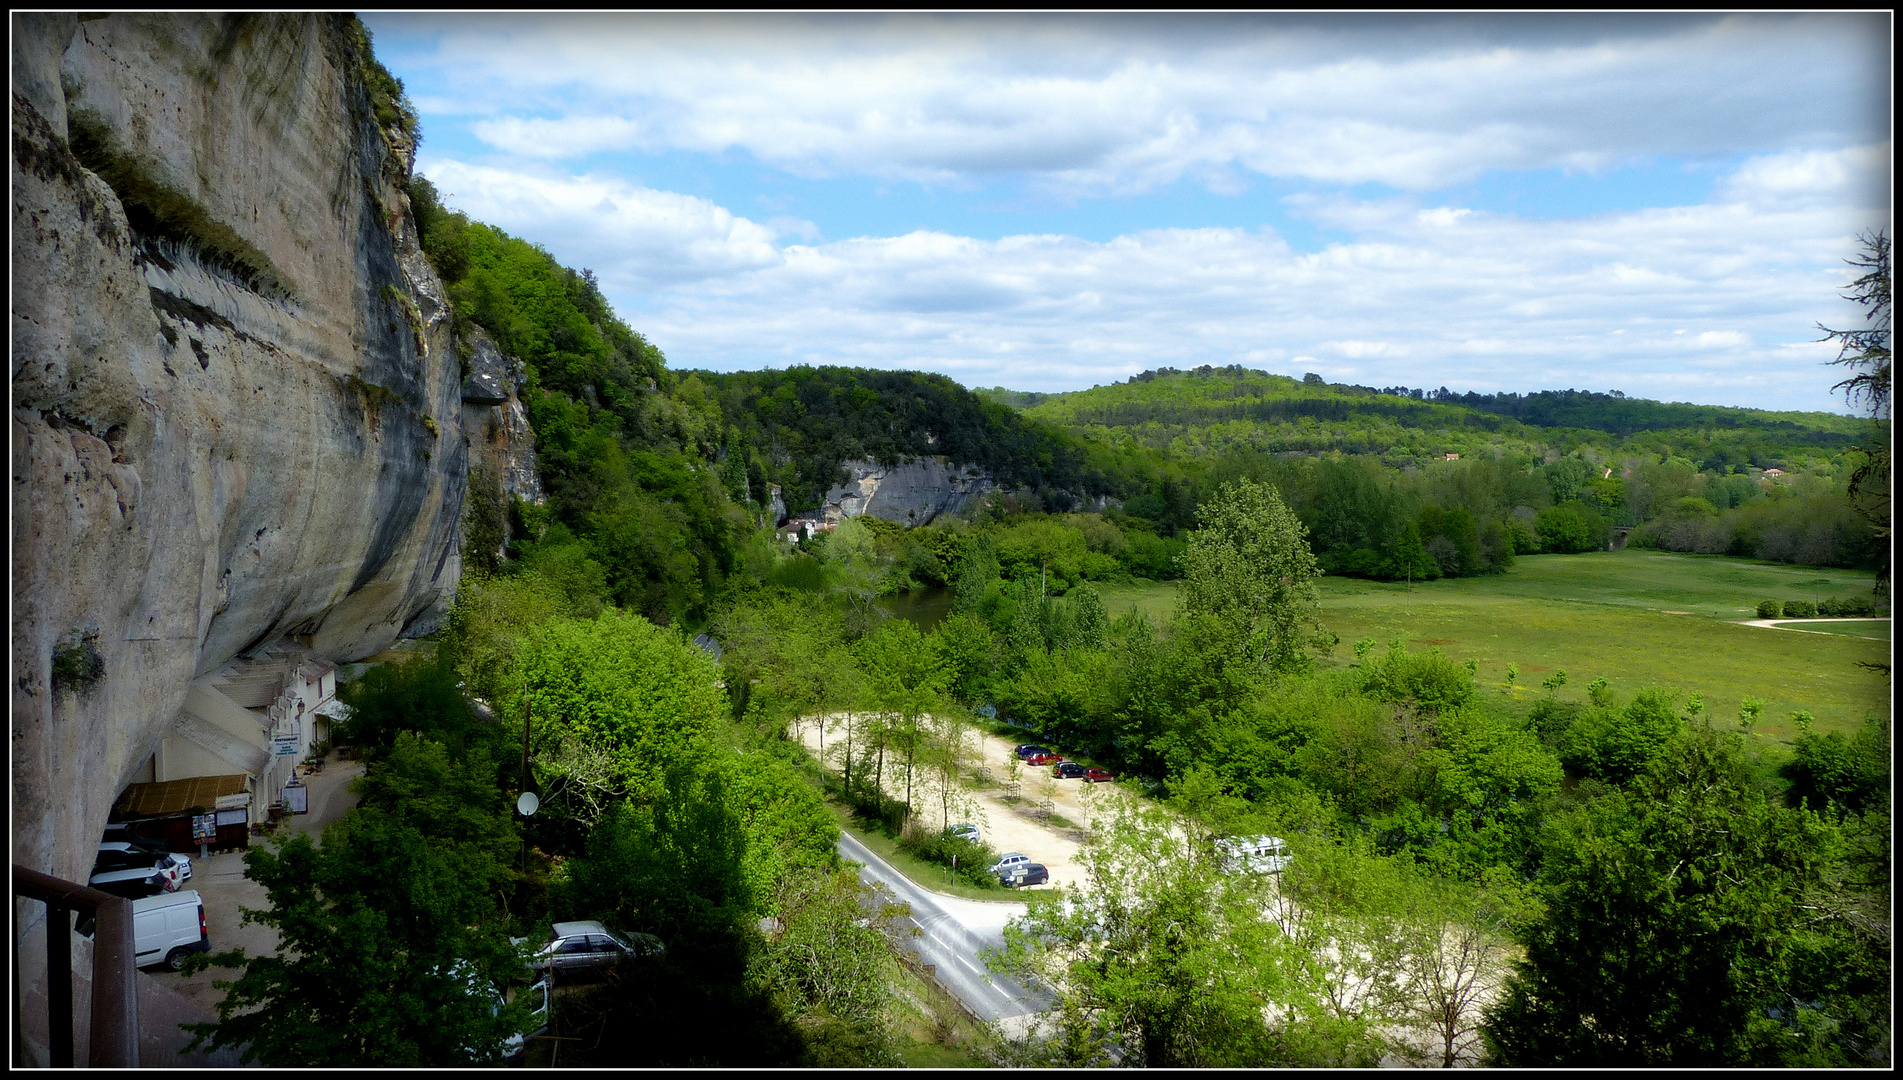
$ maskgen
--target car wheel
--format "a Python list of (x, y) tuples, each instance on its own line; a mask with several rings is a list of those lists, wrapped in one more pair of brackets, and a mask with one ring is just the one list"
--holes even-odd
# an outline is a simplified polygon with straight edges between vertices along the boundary
[(193, 950), (182, 947), (172, 949), (166, 958), (165, 964), (168, 969), (174, 972), (179, 972), (183, 970), (187, 959)]

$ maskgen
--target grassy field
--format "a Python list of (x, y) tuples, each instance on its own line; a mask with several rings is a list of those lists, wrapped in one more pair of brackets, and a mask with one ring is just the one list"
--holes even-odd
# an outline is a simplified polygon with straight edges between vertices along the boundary
[[(1889, 663), (1888, 637), (1804, 634), (1741, 625), (1761, 599), (1814, 599), (1869, 591), (1872, 576), (1851, 571), (1629, 549), (1584, 555), (1523, 557), (1504, 575), (1400, 585), (1330, 577), (1321, 581), (1322, 622), (1341, 639), (1330, 661), (1351, 663), (1353, 642), (1366, 636), (1382, 643), (1401, 637), (1413, 648), (1439, 647), (1456, 660), (1476, 659), (1482, 686), (1528, 703), (1540, 694), (1539, 682), (1558, 669), (1569, 675), (1560, 697), (1583, 701), (1587, 683), (1604, 676), (1622, 698), (1647, 685), (1700, 694), (1713, 718), (1731, 720), (1747, 695), (1766, 702), (1756, 735), (1784, 742), (1796, 734), (1788, 716), (1800, 708), (1816, 715), (1818, 731), (1849, 731), (1868, 714), (1889, 715), (1889, 680), (1857, 662)], [(1134, 607), (1163, 621), (1174, 608), (1176, 587), (1166, 584), (1101, 588), (1112, 616)], [(1518, 685), (1508, 692), (1504, 678), (1508, 665), (1518, 665)]]

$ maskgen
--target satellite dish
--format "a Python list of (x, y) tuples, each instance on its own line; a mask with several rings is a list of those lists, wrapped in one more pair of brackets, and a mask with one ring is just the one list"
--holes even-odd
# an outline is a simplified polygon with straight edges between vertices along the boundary
[(539, 799), (535, 793), (528, 791), (523, 791), (516, 802), (516, 808), (521, 815), (525, 817), (533, 815), (539, 807)]

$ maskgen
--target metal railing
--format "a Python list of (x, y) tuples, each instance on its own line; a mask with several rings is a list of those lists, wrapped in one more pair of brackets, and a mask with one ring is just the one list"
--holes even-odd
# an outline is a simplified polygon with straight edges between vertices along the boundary
[[(70, 912), (90, 912), (95, 924), (92, 969), (90, 1067), (139, 1067), (138, 1014), (135, 981), (135, 945), (132, 906), (128, 900), (14, 864), (13, 869), (13, 895), (38, 900), (46, 904), (47, 973), (46, 978), (48, 1053), (51, 1067), (74, 1067), (75, 1063)], [(15, 1032), (21, 1031), (18, 939), (13, 946)], [(15, 1041), (16, 1066), (23, 1064), (18, 1060), (23, 1040)]]

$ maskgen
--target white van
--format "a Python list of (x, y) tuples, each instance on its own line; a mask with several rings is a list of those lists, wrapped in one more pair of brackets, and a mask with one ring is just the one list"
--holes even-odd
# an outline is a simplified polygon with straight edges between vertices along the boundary
[(144, 967), (162, 964), (174, 971), (180, 971), (188, 954), (209, 951), (208, 931), (201, 895), (194, 889), (139, 898), (132, 901), (137, 966)]
[(1216, 846), (1225, 868), (1233, 873), (1246, 871), (1276, 873), (1281, 872), (1291, 859), (1284, 840), (1278, 837), (1256, 836), (1218, 839)]

